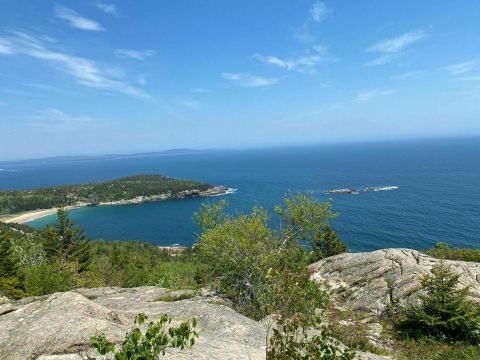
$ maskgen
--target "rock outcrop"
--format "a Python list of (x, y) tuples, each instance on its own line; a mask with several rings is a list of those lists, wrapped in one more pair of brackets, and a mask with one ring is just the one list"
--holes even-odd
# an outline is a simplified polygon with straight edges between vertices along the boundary
[(215, 304), (215, 297), (205, 296), (195, 296), (189, 299), (172, 302), (157, 301), (158, 297), (166, 294), (168, 290), (155, 287), (144, 287), (128, 289), (108, 288), (86, 289), (54, 294), (48, 297), (38, 298), (28, 298), (12, 304), (0, 305), (0, 360), (29, 359), (55, 360), (64, 359), (82, 359), (77, 353), (89, 349), (89, 337), (96, 333), (105, 332), (110, 340), (116, 343), (120, 343), (131, 326), (136, 314), (144, 311), (152, 319), (158, 319), (160, 315), (166, 313), (173, 317), (174, 321), (182, 321), (195, 316), (198, 321), (198, 330), (200, 334), (197, 344), (190, 350), (170, 352), (164, 359), (261, 359), (265, 358), (264, 341), (265, 330), (262, 325), (239, 314), (227, 306)]
[[(330, 289), (334, 293), (338, 305), (347, 308), (371, 310), (376, 313), (381, 313), (389, 302), (389, 290), (387, 286), (387, 279), (392, 280), (393, 290), (393, 296), (402, 303), (411, 304), (417, 302), (421, 291), (419, 279), (422, 275), (431, 273), (431, 267), (441, 261), (414, 250), (408, 249), (383, 249), (378, 251), (358, 253), (347, 253), (323, 259), (309, 266), (313, 278)], [(470, 286), (470, 294), (473, 299), (480, 302), (480, 263), (447, 260), (445, 262), (452, 270), (460, 275), (459, 281), (461, 286)]]
[[(0, 305), (0, 360), (24, 360), (28, 359), (49, 360), (81, 360), (80, 352), (95, 355), (89, 347), (89, 336), (104, 332), (112, 342), (120, 343), (130, 328), (136, 314), (144, 311), (151, 320), (157, 320), (161, 314), (167, 313), (174, 319), (174, 323), (196, 317), (198, 321), (199, 338), (194, 347), (188, 350), (168, 352), (164, 359), (204, 360), (209, 359), (236, 360), (247, 359), (251, 360), (265, 359), (265, 328), (263, 324), (242, 316), (227, 306), (221, 305), (218, 297), (208, 294), (202, 296), (196, 295), (188, 299), (172, 302), (157, 301), (162, 295), (179, 293), (155, 287), (130, 288), (132, 289), (112, 288), (82, 289), (48, 296), (27, 298), (17, 302)], [(388, 358), (358, 351), (357, 360), (383, 360)]]
[[(136, 314), (144, 312), (154, 321), (162, 314), (167, 313), (177, 322), (195, 317), (198, 321), (199, 340), (191, 350), (169, 352), (164, 359), (223, 359), (265, 359), (265, 327), (259, 322), (246, 318), (225, 305), (213, 294), (198, 295), (192, 292), (192, 298), (170, 302), (160, 301), (162, 296), (173, 292), (154, 286), (128, 289), (112, 288), (82, 289), (48, 296), (27, 298), (13, 303), (0, 299), (0, 360), (30, 359), (51, 360), (80, 360), (78, 353), (89, 349), (89, 337), (97, 333), (105, 332), (108, 338), (118, 344), (130, 328)], [(389, 302), (389, 291), (386, 279), (391, 279), (393, 286), (393, 296), (404, 303), (416, 302), (421, 291), (419, 279), (421, 275), (430, 273), (432, 266), (440, 261), (411, 249), (386, 249), (367, 253), (347, 253), (324, 259), (311, 265), (312, 277), (329, 288), (333, 292), (340, 307), (370, 310), (373, 314), (382, 312)], [(453, 261), (445, 261), (460, 277), (461, 286), (470, 286), (471, 297), (480, 303), (480, 263)], [(359, 352), (357, 359), (381, 360), (386, 357)]]

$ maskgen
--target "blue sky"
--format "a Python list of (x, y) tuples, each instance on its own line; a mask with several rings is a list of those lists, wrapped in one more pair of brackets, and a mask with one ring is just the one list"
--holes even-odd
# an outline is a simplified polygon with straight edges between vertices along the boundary
[(263, 0), (149, 1), (45, 1), (7, 0), (0, 3), (0, 160), (60, 155), (139, 152), (182, 147), (195, 148), (231, 148), (424, 137), (480, 135), (480, 7), (478, 0), (450, 1), (350, 1)]

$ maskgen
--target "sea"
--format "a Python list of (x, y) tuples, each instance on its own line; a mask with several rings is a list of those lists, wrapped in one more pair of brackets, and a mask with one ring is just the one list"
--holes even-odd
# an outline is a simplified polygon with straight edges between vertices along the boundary
[[(0, 163), (0, 190), (19, 189), (102, 181), (138, 174), (160, 174), (172, 177), (202, 181), (231, 188), (229, 194), (214, 197), (164, 201), (129, 205), (81, 208), (70, 212), (71, 218), (81, 226), (89, 238), (96, 239), (145, 241), (159, 245), (173, 245), (192, 246), (196, 241), (199, 231), (193, 221), (193, 215), (203, 203), (213, 203), (223, 199), (228, 201), (227, 211), (232, 214), (247, 213), (256, 205), (271, 210), (289, 193), (309, 192), (322, 201), (331, 200), (333, 210), (340, 215), (331, 222), (351, 251), (368, 251), (387, 247), (428, 248), (441, 241), (457, 247), (480, 248), (480, 137), (458, 139), (440, 139), (306, 146), (258, 149), (176, 153), (142, 154), (137, 155), (52, 159)], [(365, 189), (372, 187), (378, 188), (351, 194), (324, 194), (325, 191), (344, 188)], [(55, 215), (28, 222), (39, 229), (55, 221)]]

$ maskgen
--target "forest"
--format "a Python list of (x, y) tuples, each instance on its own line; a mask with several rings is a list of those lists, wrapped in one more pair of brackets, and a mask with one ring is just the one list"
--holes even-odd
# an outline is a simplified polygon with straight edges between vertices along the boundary
[(70, 206), (79, 203), (86, 203), (95, 205), (101, 202), (106, 202), (132, 199), (139, 196), (149, 196), (163, 194), (169, 194), (173, 197), (180, 192), (188, 190), (197, 190), (201, 191), (208, 190), (214, 186), (206, 183), (187, 180), (175, 179), (160, 175), (136, 175), (104, 182), (49, 187), (34, 189), (0, 191), (0, 215), (12, 214), (39, 209), (46, 209), (64, 206)]

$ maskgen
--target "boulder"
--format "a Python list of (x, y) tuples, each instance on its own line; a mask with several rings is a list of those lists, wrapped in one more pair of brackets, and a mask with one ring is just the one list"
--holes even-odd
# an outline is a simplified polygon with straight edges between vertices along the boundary
[[(397, 248), (369, 252), (353, 253), (346, 253), (323, 259), (308, 266), (313, 278), (333, 293), (338, 305), (345, 308), (369, 310), (378, 314), (384, 311), (389, 302), (389, 290), (387, 286), (387, 279), (391, 279), (393, 286), (393, 296), (403, 304), (413, 304), (418, 303), (418, 297), (422, 293), (419, 279), (422, 275), (431, 273), (432, 266), (441, 262), (416, 250)], [(445, 263), (451, 270), (460, 275), (459, 280), (460, 286), (470, 286), (470, 297), (480, 303), (480, 263), (446, 260)]]

